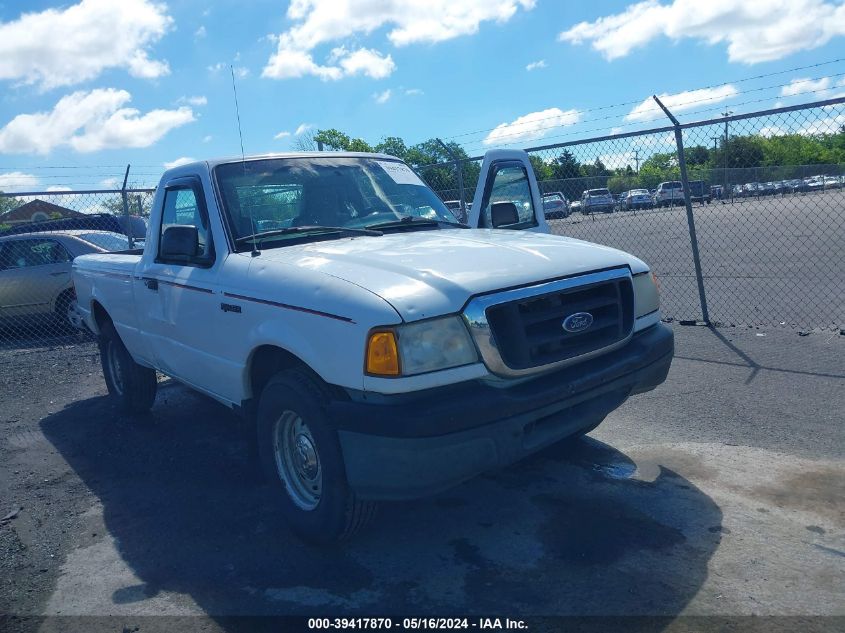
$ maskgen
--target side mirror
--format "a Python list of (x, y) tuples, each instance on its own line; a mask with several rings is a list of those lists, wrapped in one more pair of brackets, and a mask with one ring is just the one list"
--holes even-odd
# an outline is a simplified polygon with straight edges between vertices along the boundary
[(190, 225), (171, 225), (165, 229), (161, 239), (160, 250), (160, 255), (165, 258), (172, 259), (189, 260), (197, 257), (199, 249), (198, 232), (197, 227)]
[(491, 207), (491, 222), (493, 228), (517, 224), (519, 221), (519, 215), (515, 204), (511, 202), (502, 202), (498, 203), (493, 203)]

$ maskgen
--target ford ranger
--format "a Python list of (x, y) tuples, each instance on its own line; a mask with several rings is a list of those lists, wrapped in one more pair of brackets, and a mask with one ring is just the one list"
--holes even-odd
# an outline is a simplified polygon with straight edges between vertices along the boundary
[(154, 405), (158, 371), (212, 397), (255, 423), (257, 454), (293, 530), (303, 538), (324, 542), (345, 538), (367, 522), (379, 500), (405, 499), (437, 493), (487, 470), (507, 464), (564, 439), (589, 432), (631, 395), (653, 389), (665, 380), (673, 354), (673, 332), (661, 323), (656, 279), (640, 259), (611, 248), (548, 233), (541, 195), (526, 153), (496, 149), (485, 156), (467, 224), (462, 224), (405, 163), (388, 155), (353, 153), (288, 154), (196, 162), (168, 170), (157, 187), (143, 251), (80, 256), (72, 264), (78, 306), (88, 326), (98, 335), (103, 372), (109, 393), (129, 412), (142, 412)]

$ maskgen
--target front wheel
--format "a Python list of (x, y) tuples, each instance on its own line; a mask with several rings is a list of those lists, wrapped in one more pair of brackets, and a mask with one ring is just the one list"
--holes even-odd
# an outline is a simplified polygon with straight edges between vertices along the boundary
[(267, 478), (277, 491), (282, 510), (292, 530), (303, 540), (323, 544), (346, 540), (370, 521), (376, 509), (374, 502), (359, 500), (346, 481), (345, 468), (337, 433), (329, 423), (325, 408), (328, 399), (323, 386), (303, 370), (285, 370), (275, 375), (264, 388), (259, 401), (257, 423), (259, 460)]
[(122, 342), (112, 323), (107, 322), (100, 329), (99, 348), (103, 372), (108, 392), (124, 411), (135, 414), (148, 412), (155, 399), (157, 387), (157, 379), (155, 370), (136, 363)]
[(56, 314), (60, 324), (65, 328), (71, 331), (81, 331), (85, 329), (85, 325), (82, 315), (79, 311), (76, 296), (73, 288), (63, 292), (57, 299), (55, 304)]

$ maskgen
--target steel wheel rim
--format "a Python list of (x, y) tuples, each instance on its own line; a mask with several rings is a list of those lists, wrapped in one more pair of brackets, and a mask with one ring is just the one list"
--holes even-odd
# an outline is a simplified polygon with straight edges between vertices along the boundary
[(107, 352), (109, 373), (109, 375), (111, 382), (115, 390), (119, 395), (123, 395), (124, 389), (123, 372), (120, 363), (117, 347), (113, 341), (108, 342)]
[(66, 318), (71, 326), (77, 329), (83, 329), (83, 319), (81, 314), (79, 313), (77, 301), (74, 299), (68, 303), (66, 310)]
[(284, 484), (289, 496), (296, 506), (307, 511), (315, 510), (320, 501), (322, 489), (322, 469), (318, 451), (309, 427), (296, 412), (285, 410), (273, 425), (273, 440), (274, 458), (278, 476)]

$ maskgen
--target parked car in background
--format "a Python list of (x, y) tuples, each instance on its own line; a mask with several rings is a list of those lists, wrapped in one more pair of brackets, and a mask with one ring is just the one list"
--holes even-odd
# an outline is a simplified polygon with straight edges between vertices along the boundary
[(691, 202), (707, 203), (708, 205), (711, 201), (711, 194), (710, 187), (703, 180), (694, 180), (689, 182), (690, 198)]
[(807, 191), (820, 191), (824, 189), (824, 176), (815, 176), (807, 180)]
[(551, 192), (543, 195), (543, 208), (546, 219), (559, 219), (567, 217), (570, 214), (568, 201), (561, 192)]
[(823, 186), (825, 190), (832, 189), (842, 189), (842, 183), (838, 177), (834, 176), (826, 176), (823, 180)]
[(572, 213), (581, 212), (581, 201), (579, 200), (573, 200), (570, 204), (570, 214)]
[(76, 230), (105, 231), (132, 236), (135, 241), (144, 240), (146, 233), (146, 220), (139, 216), (117, 216), (105, 213), (94, 213), (79, 217), (74, 217), (17, 224), (12, 226), (1, 232), (0, 236), (36, 232), (72, 231)]
[(119, 233), (89, 230), (72, 230), (60, 232), (38, 232), (9, 235), (0, 237), (0, 321), (4, 325), (12, 325), (25, 319), (30, 323), (34, 320), (46, 323), (51, 320), (63, 326), (78, 329), (83, 328), (83, 321), (77, 309), (76, 297), (71, 278), (72, 260), (80, 255), (128, 250), (128, 237)]
[(615, 204), (613, 196), (607, 188), (597, 188), (584, 191), (581, 200), (581, 210), (582, 214), (588, 214), (594, 212), (602, 212), (609, 213), (613, 211)]
[(647, 189), (635, 189), (625, 193), (626, 195), (623, 201), (623, 208), (626, 210), (645, 208), (651, 208), (653, 205), (651, 196)]
[(682, 183), (679, 181), (667, 181), (659, 184), (653, 197), (653, 202), (654, 206), (661, 206), (666, 207), (674, 205), (684, 204), (684, 199)]

